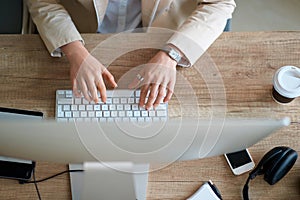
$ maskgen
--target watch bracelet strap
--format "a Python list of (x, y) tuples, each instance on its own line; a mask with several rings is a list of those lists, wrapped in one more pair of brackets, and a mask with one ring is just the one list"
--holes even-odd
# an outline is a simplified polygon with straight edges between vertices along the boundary
[(161, 50), (167, 53), (169, 57), (176, 61), (178, 66), (183, 67), (190, 67), (191, 65), (187, 58), (183, 55), (184, 56), (180, 56), (180, 60), (178, 62), (173, 58), (169, 55), (170, 50), (172, 50), (178, 54), (179, 55), (181, 55), (181, 53), (179, 53), (177, 49), (174, 48), (169, 45), (165, 45)]

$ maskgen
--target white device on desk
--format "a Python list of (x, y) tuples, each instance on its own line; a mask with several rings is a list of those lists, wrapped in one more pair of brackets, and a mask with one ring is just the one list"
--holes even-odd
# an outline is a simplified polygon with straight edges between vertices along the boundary
[[(173, 162), (179, 160), (189, 160), (224, 154), (247, 148), (270, 134), (281, 127), (289, 125), (290, 122), (288, 118), (278, 119), (260, 119), (221, 119), (217, 120), (185, 119), (168, 119), (167, 121), (149, 122), (119, 122), (117, 121), (109, 123), (105, 122), (57, 122), (53, 121), (27, 122), (0, 121), (1, 132), (0, 137), (0, 151), (3, 155), (30, 159), (67, 163), (97, 162), (101, 160), (103, 164), (112, 162), (139, 163), (160, 163)], [(108, 192), (118, 192), (117, 190), (113, 190)], [(82, 194), (86, 194), (83, 190)]]
[(216, 186), (210, 180), (206, 182), (191, 196), (186, 200), (222, 200), (221, 194), (220, 193)]
[(167, 110), (168, 103), (161, 103), (154, 109), (149, 110), (145, 110), (145, 108), (139, 107), (140, 90), (106, 90), (107, 99), (105, 103), (100, 101), (99, 103), (89, 102), (83, 97), (73, 97), (72, 90), (56, 90), (56, 119), (59, 121), (98, 121), (102, 122), (123, 121), (141, 122), (158, 121), (166, 120), (168, 115)]

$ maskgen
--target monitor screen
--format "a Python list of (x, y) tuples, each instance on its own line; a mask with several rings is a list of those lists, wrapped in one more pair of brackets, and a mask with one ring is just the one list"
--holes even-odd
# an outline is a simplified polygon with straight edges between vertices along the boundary
[(138, 123), (135, 124), (128, 122), (111, 123), (89, 122), (58, 122), (49, 120), (37, 121), (6, 121), (0, 120), (1, 133), (0, 134), (0, 151), (5, 156), (13, 156), (26, 159), (39, 160), (67, 163), (75, 163), (87, 161), (103, 161), (107, 162), (122, 161), (128, 161), (140, 163), (163, 162), (172, 162), (178, 160), (187, 160), (203, 158), (241, 150), (249, 147), (270, 134), (279, 128), (289, 125), (290, 122), (288, 118), (278, 119), (260, 119), (262, 118), (244, 119), (229, 118), (211, 121), (200, 119), (170, 119), (164, 122)]

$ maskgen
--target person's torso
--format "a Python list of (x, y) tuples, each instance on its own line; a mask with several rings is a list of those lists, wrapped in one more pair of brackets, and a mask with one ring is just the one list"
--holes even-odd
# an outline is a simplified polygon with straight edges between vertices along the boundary
[[(109, 0), (108, 3), (103, 20), (99, 20), (99, 16), (97, 13), (98, 20), (100, 23), (98, 21), (98, 28), (97, 32), (102, 33), (117, 33), (130, 30), (133, 30), (141, 25), (142, 18), (141, 17), (141, 0)], [(99, 0), (95, 0), (96, 10), (97, 11), (102, 8), (97, 9)]]
[[(175, 29), (183, 23), (186, 19), (196, 8), (200, 0), (140, 0), (141, 6), (142, 21), (142, 25), (145, 27), (151, 26)], [(108, 0), (58, 0), (63, 5), (70, 15), (79, 32), (97, 32), (99, 26), (102, 22), (105, 16), (108, 5), (109, 5)], [(97, 7), (95, 1), (98, 1), (97, 4)]]

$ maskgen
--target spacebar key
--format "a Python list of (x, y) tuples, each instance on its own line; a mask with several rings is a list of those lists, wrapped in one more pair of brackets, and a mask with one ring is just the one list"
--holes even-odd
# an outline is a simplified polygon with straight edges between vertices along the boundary
[(58, 102), (56, 103), (61, 104), (73, 104), (73, 98), (64, 98), (62, 99), (58, 99)]

